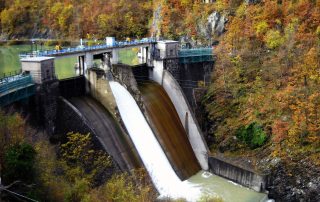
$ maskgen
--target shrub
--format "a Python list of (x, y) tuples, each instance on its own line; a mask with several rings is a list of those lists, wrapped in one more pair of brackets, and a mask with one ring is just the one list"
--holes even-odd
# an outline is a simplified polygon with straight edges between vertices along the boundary
[(242, 126), (235, 131), (235, 135), (240, 139), (245, 142), (245, 143), (248, 147), (249, 145), (251, 149), (256, 149), (254, 148), (260, 147), (264, 145), (267, 139), (268, 135), (264, 133), (264, 131), (262, 127), (256, 122), (254, 122), (249, 125), (250, 126)]
[(21, 180), (26, 183), (32, 183), (32, 182), (34, 178), (34, 171), (33, 164), (37, 153), (31, 145), (26, 143), (17, 146), (13, 146), (9, 148), (5, 155), (5, 168), (6, 178), (10, 179), (11, 181), (20, 180)]

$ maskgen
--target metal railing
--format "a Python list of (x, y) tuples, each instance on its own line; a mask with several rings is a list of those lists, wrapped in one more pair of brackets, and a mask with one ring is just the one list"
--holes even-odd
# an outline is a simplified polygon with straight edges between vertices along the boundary
[(0, 107), (7, 105), (11, 103), (22, 99), (27, 98), (32, 95), (35, 94), (35, 84), (34, 86), (32, 75), (24, 75), (22, 76), (18, 76), (13, 80), (7, 81), (0, 84)]
[(21, 74), (22, 70), (20, 69), (21, 70), (17, 70), (1, 74), (0, 75), (0, 79), (2, 82), (2, 78), (3, 79), (14, 76), (20, 74)]
[(0, 96), (4, 95), (5, 94), (10, 93), (14, 91), (18, 90), (25, 87), (29, 85), (34, 85), (33, 80), (33, 79), (32, 75), (21, 75), (23, 76), (18, 76), (15, 78), (11, 80), (6, 81), (0, 84)]
[(181, 57), (197, 56), (204, 55), (212, 55), (212, 53), (214, 49), (212, 48), (200, 48), (198, 49), (179, 49), (178, 52), (178, 56)]
[(114, 44), (110, 45), (101, 45), (87, 46), (83, 46), (71, 47), (66, 49), (60, 50), (53, 50), (41, 51), (39, 54), (39, 56), (53, 55), (58, 54), (66, 53), (79, 52), (91, 50), (97, 50), (112, 47), (118, 47), (128, 45), (138, 44), (147, 43), (153, 42), (152, 38), (148, 40), (139, 40), (128, 42), (115, 42)]
[(204, 62), (208, 62), (216, 60), (216, 58), (212, 53), (214, 49), (212, 48), (201, 48), (197, 49), (182, 49), (178, 50), (179, 63), (193, 63)]

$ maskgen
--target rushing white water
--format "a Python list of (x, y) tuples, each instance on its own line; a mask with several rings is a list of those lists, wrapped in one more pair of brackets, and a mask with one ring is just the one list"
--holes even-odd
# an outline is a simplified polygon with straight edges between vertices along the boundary
[(171, 166), (158, 142), (149, 126), (135, 101), (127, 90), (117, 82), (110, 82), (110, 86), (118, 107), (121, 117), (140, 156), (155, 185), (161, 196), (159, 197), (169, 197), (174, 199), (183, 198), (187, 199), (189, 201), (196, 201), (200, 197), (201, 193), (199, 188), (194, 187), (187, 181), (182, 182), (177, 176)]

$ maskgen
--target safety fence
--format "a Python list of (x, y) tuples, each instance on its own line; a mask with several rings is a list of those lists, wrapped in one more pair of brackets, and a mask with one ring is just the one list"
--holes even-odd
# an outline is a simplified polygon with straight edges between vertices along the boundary
[(2, 82), (2, 80), (8, 79), (8, 78), (16, 75), (21, 74), (22, 70), (20, 69), (21, 70), (17, 70), (5, 73), (0, 74), (0, 82)]
[(0, 107), (4, 106), (13, 102), (30, 96), (34, 94), (35, 94), (35, 84), (34, 86), (32, 75), (22, 75), (24, 76), (19, 76), (13, 77), (14, 79), (9, 80), (5, 81), (0, 84)]
[(206, 62), (215, 61), (216, 59), (216, 58), (213, 54), (213, 48), (200, 48), (198, 49), (182, 49), (178, 50), (179, 63), (191, 63)]
[(59, 50), (53, 50), (41, 51), (39, 54), (39, 56), (49, 56), (57, 54), (70, 53), (74, 53), (78, 52), (96, 50), (103, 49), (113, 47), (118, 47), (127, 45), (140, 44), (153, 42), (152, 38), (147, 40), (139, 40), (128, 42), (115, 42), (114, 44), (110, 45), (105, 44), (103, 45), (85, 46), (70, 47), (70, 48)]

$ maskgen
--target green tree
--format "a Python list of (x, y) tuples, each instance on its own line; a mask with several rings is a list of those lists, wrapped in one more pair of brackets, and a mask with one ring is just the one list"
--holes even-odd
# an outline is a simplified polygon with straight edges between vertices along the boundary
[(97, 152), (93, 150), (93, 146), (91, 142), (90, 134), (84, 135), (78, 133), (74, 134), (71, 132), (67, 134), (68, 142), (61, 145), (61, 158), (62, 162), (65, 166), (66, 176), (69, 182), (73, 182), (77, 179), (87, 178), (85, 179), (94, 186), (100, 184), (112, 175), (115, 170), (107, 171), (106, 167), (107, 168), (113, 166), (111, 162), (110, 156), (107, 156), (105, 152), (101, 151)]
[(4, 179), (7, 183), (10, 181), (12, 182), (16, 180), (22, 180), (23, 182), (28, 184), (33, 182), (34, 178), (34, 173), (35, 173), (33, 165), (35, 160), (36, 154), (37, 154), (32, 145), (25, 143), (23, 143), (23, 144), (10, 147), (8, 151), (7, 151), (5, 155), (4, 173)]

